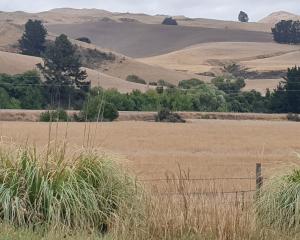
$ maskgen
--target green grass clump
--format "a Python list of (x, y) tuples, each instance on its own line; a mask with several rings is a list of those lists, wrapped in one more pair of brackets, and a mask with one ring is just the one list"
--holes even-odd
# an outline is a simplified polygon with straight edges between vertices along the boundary
[(108, 158), (90, 151), (78, 153), (68, 160), (65, 154), (65, 148), (60, 150), (53, 151), (49, 151), (45, 154), (39, 154), (34, 150), (23, 148), (15, 152), (2, 150), (0, 153), (0, 218), (3, 223), (19, 227), (29, 227), (51, 229), (63, 228), (70, 229), (93, 229), (99, 231), (106, 231), (112, 218), (118, 215), (119, 211), (122, 206), (133, 204), (136, 190), (134, 182), (124, 173)]
[(288, 174), (275, 178), (271, 179), (262, 189), (259, 193), (256, 203), (256, 211), (258, 218), (259, 222), (265, 226), (275, 228), (273, 229), (279, 230), (286, 233), (293, 234), (300, 232), (300, 169), (294, 170)]

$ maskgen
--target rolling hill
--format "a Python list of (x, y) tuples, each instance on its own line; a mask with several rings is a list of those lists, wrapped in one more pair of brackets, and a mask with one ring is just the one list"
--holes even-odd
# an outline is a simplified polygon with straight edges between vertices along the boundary
[[(128, 92), (137, 89), (145, 91), (149, 88), (145, 85), (138, 84), (125, 81), (127, 76), (134, 74), (150, 82), (162, 79), (174, 84), (185, 79), (198, 78), (209, 82), (212, 75), (223, 74), (224, 65), (235, 63), (248, 70), (262, 74), (266, 72), (275, 72), (260, 78), (254, 77), (247, 81), (246, 89), (256, 89), (263, 92), (266, 87), (273, 88), (281, 78), (276, 71), (284, 71), (288, 67), (298, 64), (300, 46), (274, 44), (270, 32), (273, 23), (279, 19), (297, 18), (299, 16), (284, 12), (274, 13), (257, 23), (239, 23), (239, 22), (197, 18), (193, 19), (182, 16), (174, 16), (180, 26), (166, 26), (160, 24), (166, 15), (154, 15), (123, 13), (113, 13), (108, 11), (95, 9), (79, 9), (63, 8), (39, 13), (11, 12), (0, 12), (0, 72), (15, 74), (34, 68), (39, 59), (18, 54), (17, 41), (21, 36), (24, 29), (24, 23), (29, 19), (39, 19), (45, 24), (49, 31), (49, 40), (53, 40), (59, 33), (66, 33), (74, 43), (84, 49), (94, 49), (107, 53), (112, 52), (117, 58), (113, 61), (104, 61), (95, 66), (86, 66), (91, 80), (96, 87), (99, 83), (105, 88), (116, 88), (122, 92)], [(89, 37), (94, 44), (85, 44), (71, 39), (84, 36)]]
[[(236, 63), (244, 65), (244, 61), (246, 66), (255, 69), (261, 67), (260, 62), (264, 61), (267, 66), (269, 61), (274, 57), (281, 59), (282, 66), (280, 66), (280, 61), (278, 61), (275, 70), (283, 70), (287, 68), (287, 66), (295, 65), (297, 61), (297, 57), (289, 58), (289, 59), (283, 56), (288, 53), (293, 53), (298, 54), (300, 50), (300, 46), (284, 45), (275, 43), (249, 42), (219, 42), (217, 43), (210, 43), (200, 44), (166, 54), (148, 58), (141, 58), (139, 60), (147, 64), (161, 66), (166, 68), (194, 73), (212, 72), (216, 74), (220, 74), (220, 69), (227, 64)], [(270, 68), (264, 70), (270, 70), (274, 65), (270, 64)], [(253, 62), (251, 67), (248, 62)], [(256, 60), (258, 61), (256, 67), (255, 64)]]
[[(0, 52), (0, 72), (8, 74), (20, 74), (26, 71), (36, 69), (36, 64), (40, 63), (41, 59), (36, 57), (26, 56), (14, 53)], [(121, 92), (125, 93), (130, 92), (135, 89), (141, 90), (143, 92), (148, 89), (147, 85), (139, 84), (135, 83), (127, 82), (122, 79), (105, 74), (95, 70), (90, 69), (86, 69), (88, 74), (88, 79), (91, 81), (93, 86), (97, 86), (99, 85), (106, 89), (110, 89), (113, 88), (117, 89)]]
[(160, 55), (181, 49), (195, 44), (213, 42), (272, 42), (271, 34), (267, 33), (241, 30), (221, 29), (196, 27), (176, 26), (170, 26), (154, 24), (128, 23), (121, 23), (100, 21), (98, 22), (91, 22), (76, 24), (65, 24), (47, 25), (48, 30), (53, 33), (58, 34), (64, 33), (72, 38), (76, 38), (84, 36), (90, 38), (94, 44), (104, 47), (131, 57), (147, 57)]
[(280, 12), (275, 12), (264, 18), (259, 21), (259, 23), (269, 24), (274, 25), (278, 22), (282, 20), (300, 20), (300, 16), (292, 13), (283, 11), (278, 11)]

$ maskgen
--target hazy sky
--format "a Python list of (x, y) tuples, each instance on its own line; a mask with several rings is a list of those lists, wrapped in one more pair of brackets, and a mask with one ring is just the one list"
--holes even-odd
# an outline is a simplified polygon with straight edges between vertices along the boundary
[(151, 14), (183, 15), (191, 17), (199, 17), (221, 19), (236, 20), (237, 15), (240, 10), (246, 11), (249, 15), (251, 20), (255, 21), (271, 13), (272, 12), (282, 10), (300, 14), (300, 0), (0, 0), (0, 10), (5, 11), (14, 11), (19, 10), (33, 12), (48, 10), (54, 8), (64, 7), (81, 8), (96, 8), (120, 12), (141, 12)]

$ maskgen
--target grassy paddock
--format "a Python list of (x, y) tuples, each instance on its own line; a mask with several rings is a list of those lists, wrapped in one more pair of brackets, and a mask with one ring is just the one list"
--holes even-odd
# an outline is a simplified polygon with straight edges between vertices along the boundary
[[(240, 200), (220, 194), (216, 194), (212, 196), (188, 194), (197, 191), (220, 192), (219, 186), (197, 185), (185, 180), (189, 177), (189, 172), (186, 173), (179, 169), (179, 173), (169, 173), (179, 180), (162, 182), (154, 189), (148, 188), (144, 190), (115, 164), (113, 159), (92, 149), (71, 151), (63, 144), (57, 143), (53, 145), (49, 142), (45, 150), (41, 148), (19, 147), (15, 145), (1, 146), (0, 157), (0, 215), (1, 219), (0, 228), (0, 239), (47, 239), (51, 240), (58, 239), (147, 240), (200, 240), (204, 239), (213, 240), (261, 240), (273, 239), (277, 240), (294, 239), (300, 239), (296, 232), (289, 234), (269, 224), (262, 224), (258, 221), (256, 209), (254, 203), (254, 195), (245, 196), (245, 204), (241, 204)], [(68, 138), (76, 136), (78, 140), (82, 140), (80, 128), (86, 125), (77, 124), (68, 130)], [(43, 123), (31, 129), (31, 134), (38, 129), (39, 134), (44, 136), (47, 129)], [(124, 148), (129, 149), (120, 136), (119, 131), (116, 137)], [(105, 127), (113, 126), (104, 124), (101, 133), (105, 136)], [(164, 129), (170, 125), (161, 125), (158, 130)], [(54, 136), (60, 138), (58, 127)], [(297, 174), (289, 180), (298, 179)], [(165, 146), (161, 146), (162, 151), (166, 151)], [(120, 125), (124, 131), (126, 125)], [(145, 132), (145, 136), (149, 137), (149, 132)], [(197, 142), (189, 136), (191, 142)], [(144, 134), (140, 130), (139, 137)], [(270, 211), (270, 217), (275, 212)], [(219, 149), (214, 145), (213, 150)], [(291, 122), (287, 125), (295, 126)], [(96, 140), (91, 136), (87, 138)], [(155, 145), (152, 141), (148, 144)], [(198, 125), (194, 124), (192, 129)], [(179, 129), (185, 127), (180, 125)]]
[[(158, 240), (162, 239), (169, 240), (242, 240), (263, 240), (272, 239), (276, 240), (299, 239), (300, 236), (295, 233), (289, 235), (283, 233), (280, 229), (272, 228), (258, 224), (257, 217), (253, 203), (253, 196), (249, 195), (246, 199), (247, 204), (241, 204), (241, 202), (221, 194), (217, 194), (213, 197), (203, 195), (195, 196), (188, 194), (194, 191), (194, 187), (187, 182), (184, 175), (178, 174), (179, 180), (165, 182), (159, 191), (151, 191), (151, 194), (139, 194), (137, 199), (137, 192), (129, 190), (124, 195), (124, 188), (119, 196), (125, 197), (126, 201), (121, 201), (118, 210), (111, 210), (113, 213), (110, 219), (108, 232), (103, 235), (94, 228), (50, 228), (46, 232), (44, 228), (31, 226), (18, 226), (8, 223), (4, 223), (0, 224), (0, 240), (25, 239), (43, 239), (48, 240), (61, 239), (84, 240), (82, 239), (105, 240)], [(131, 181), (128, 188), (132, 189)], [(88, 209), (84, 211), (91, 209), (88, 206), (83, 206)], [(217, 189), (210, 188), (212, 192)], [(165, 194), (171, 192), (177, 194)], [(85, 219), (83, 215), (81, 223)], [(90, 220), (85, 223), (90, 224)]]

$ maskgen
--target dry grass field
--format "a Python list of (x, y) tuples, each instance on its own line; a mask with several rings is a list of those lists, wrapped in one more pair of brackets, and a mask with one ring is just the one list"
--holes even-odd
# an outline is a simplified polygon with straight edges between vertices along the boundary
[[(183, 170), (190, 170), (190, 177), (201, 178), (255, 177), (255, 163), (259, 162), (263, 164), (264, 175), (268, 176), (272, 172), (299, 160), (295, 154), (300, 151), (299, 137), (300, 133), (300, 124), (291, 122), (247, 121), (209, 120), (202, 120), (193, 123), (181, 124), (172, 124), (141, 122), (121, 122), (94, 124), (76, 123), (61, 123), (52, 125), (52, 139), (63, 139), (67, 131), (67, 141), (72, 148), (78, 149), (87, 143), (89, 137), (90, 146), (100, 148), (104, 151), (117, 156), (124, 165), (140, 179), (165, 178), (166, 173), (177, 173), (179, 164)], [(23, 144), (27, 141), (41, 147), (45, 146), (48, 141), (49, 123), (1, 122), (0, 127), (1, 140), (7, 142), (14, 142)], [(252, 183), (248, 181), (247, 186)]]
[[(163, 66), (165, 68), (191, 72), (194, 73), (199, 73), (209, 71), (217, 71), (225, 65), (235, 62), (250, 68), (250, 70), (255, 70), (264, 62), (266, 66), (270, 66), (268, 70), (282, 70), (295, 64), (299, 58), (299, 46), (286, 45), (274, 43), (250, 42), (219, 42), (215, 43), (205, 43), (196, 45), (177, 51), (163, 55), (147, 58), (138, 59), (147, 64)], [(272, 63), (276, 60), (272, 60), (277, 58), (277, 67)]]
[(272, 42), (272, 36), (268, 33), (251, 31), (239, 30), (222, 29), (179, 26), (167, 26), (159, 24), (120, 23), (100, 21), (95, 23), (67, 24), (48, 25), (48, 30), (53, 33), (58, 34), (64, 33), (74, 39), (83, 36), (89, 37), (94, 43), (103, 47), (108, 48), (131, 57), (149, 57), (163, 54), (178, 50), (195, 44), (211, 42)]

